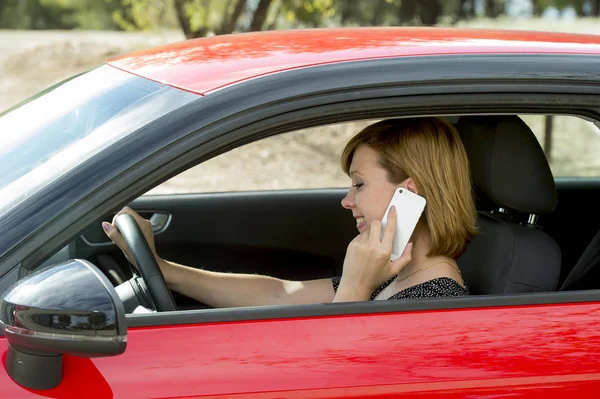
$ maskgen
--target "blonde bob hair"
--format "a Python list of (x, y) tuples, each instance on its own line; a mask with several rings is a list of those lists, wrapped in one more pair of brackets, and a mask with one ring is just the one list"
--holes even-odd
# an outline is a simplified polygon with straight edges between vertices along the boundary
[(348, 142), (342, 154), (341, 165), (344, 172), (348, 175), (354, 153), (360, 145), (366, 145), (377, 152), (379, 165), (387, 171), (388, 179), (392, 184), (399, 184), (410, 177), (414, 182), (420, 195), (427, 199), (427, 205), (418, 226), (419, 232), (426, 226), (431, 238), (429, 256), (447, 256), (455, 259), (459, 257), (476, 234), (476, 213), (471, 185), (468, 159), (459, 134), (452, 125), (441, 119), (430, 117), (421, 118), (393, 119), (378, 122), (365, 128)]

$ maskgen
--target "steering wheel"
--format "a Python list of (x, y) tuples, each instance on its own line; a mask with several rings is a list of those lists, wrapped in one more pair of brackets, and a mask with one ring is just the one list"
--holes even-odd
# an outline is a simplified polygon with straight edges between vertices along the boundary
[[(128, 246), (147, 289), (146, 296), (151, 299), (156, 310), (160, 312), (165, 311), (175, 311), (176, 307), (175, 302), (152, 252), (141, 230), (133, 216), (126, 214), (121, 214), (116, 218), (115, 223), (117, 227)], [(134, 267), (133, 274), (137, 274)], [(142, 290), (145, 290), (142, 284)]]

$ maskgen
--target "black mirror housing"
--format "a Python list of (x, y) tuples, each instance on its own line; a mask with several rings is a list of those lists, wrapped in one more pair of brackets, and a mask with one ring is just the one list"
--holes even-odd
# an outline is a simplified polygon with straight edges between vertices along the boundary
[(62, 353), (85, 357), (111, 356), (123, 353), (126, 347), (126, 338), (127, 334), (124, 307), (110, 281), (91, 263), (81, 260), (72, 260), (64, 263), (44, 268), (22, 279), (4, 293), (0, 301), (0, 326), (10, 346), (6, 362), (7, 371), (16, 382), (26, 387), (36, 389), (49, 389), (58, 385), (62, 379)]

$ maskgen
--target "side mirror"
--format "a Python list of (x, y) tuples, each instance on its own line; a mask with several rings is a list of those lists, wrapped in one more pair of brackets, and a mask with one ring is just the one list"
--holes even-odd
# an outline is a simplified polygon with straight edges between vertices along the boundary
[(62, 379), (62, 355), (66, 353), (82, 357), (93, 357), (117, 355), (123, 353), (126, 347), (126, 328), (124, 307), (114, 288), (105, 275), (89, 262), (81, 260), (73, 260), (64, 263), (46, 267), (20, 280), (3, 294), (0, 300), (0, 327), (9, 344), (9, 348), (6, 360), (6, 369), (13, 380), (24, 387), (34, 389), (50, 389), (56, 387)]

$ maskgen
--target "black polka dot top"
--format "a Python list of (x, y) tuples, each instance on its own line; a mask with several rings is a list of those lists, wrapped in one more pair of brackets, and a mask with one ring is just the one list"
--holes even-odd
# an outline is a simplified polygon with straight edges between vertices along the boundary
[[(468, 287), (464, 287), (454, 280), (448, 277), (439, 277), (407, 288), (391, 296), (388, 300), (403, 299), (415, 299), (430, 298), (453, 297), (465, 296), (469, 295)], [(374, 300), (377, 295), (384, 289), (392, 283), (395, 277), (394, 277), (377, 287), (370, 296), (369, 300)], [(340, 283), (341, 277), (334, 277), (332, 280), (334, 290), (336, 293)]]

